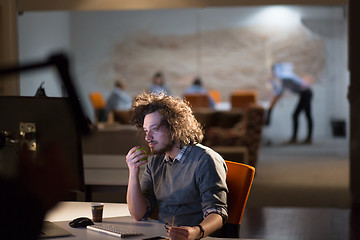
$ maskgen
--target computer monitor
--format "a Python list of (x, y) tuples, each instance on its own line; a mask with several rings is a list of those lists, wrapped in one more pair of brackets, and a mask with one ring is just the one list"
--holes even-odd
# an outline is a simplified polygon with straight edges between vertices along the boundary
[[(71, 102), (69, 98), (53, 97), (34, 97), (12, 96), (0, 96), (0, 131), (7, 136), (5, 145), (0, 150), (0, 154), (16, 155), (16, 140), (20, 138), (25, 139), (29, 144), (31, 149), (35, 152), (41, 152), (47, 144), (54, 142), (59, 145), (73, 172), (76, 177), (76, 184), (75, 191), (84, 191), (84, 179), (81, 138), (81, 134), (71, 107)], [(15, 166), (11, 157), (5, 157), (8, 165), (8, 170)], [(45, 160), (51, 161), (50, 158)]]

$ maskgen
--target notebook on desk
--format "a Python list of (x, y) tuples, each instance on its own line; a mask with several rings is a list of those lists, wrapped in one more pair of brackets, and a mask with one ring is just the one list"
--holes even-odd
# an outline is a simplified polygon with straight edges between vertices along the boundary
[(64, 229), (53, 223), (49, 221), (44, 221), (42, 231), (39, 237), (42, 239), (47, 238), (64, 237), (68, 236), (72, 236), (72, 234)]

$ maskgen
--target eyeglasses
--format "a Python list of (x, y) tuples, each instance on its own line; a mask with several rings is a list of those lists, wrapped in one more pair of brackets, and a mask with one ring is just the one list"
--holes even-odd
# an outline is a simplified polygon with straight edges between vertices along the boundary
[(148, 130), (146, 130), (144, 129), (145, 134), (153, 133), (151, 134), (157, 133), (160, 129), (161, 125), (156, 125), (158, 126), (153, 127)]
[(164, 226), (167, 231), (169, 230), (169, 228), (174, 226), (175, 216), (175, 215), (177, 211), (181, 206), (180, 204), (174, 211), (173, 214), (171, 226), (170, 224), (166, 222)]
[(159, 124), (154, 126), (151, 128), (147, 130), (148, 129), (143, 129), (145, 134), (145, 135), (152, 134), (157, 134), (159, 131), (163, 130), (162, 127), (166, 127), (164, 128), (168, 129), (168, 124), (166, 120), (162, 119)]
[(144, 130), (145, 135), (152, 134), (150, 135), (155, 134), (156, 134), (162, 129), (160, 128), (164, 125), (161, 123), (160, 124), (151, 128), (147, 130), (144, 129)]

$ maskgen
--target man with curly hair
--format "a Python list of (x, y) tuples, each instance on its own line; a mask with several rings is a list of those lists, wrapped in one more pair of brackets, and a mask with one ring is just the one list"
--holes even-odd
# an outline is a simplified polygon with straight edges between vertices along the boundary
[[(144, 151), (138, 146), (133, 147), (127, 154), (126, 159), (129, 170), (129, 179), (127, 195), (127, 201), (132, 217), (137, 220), (145, 219), (157, 213), (158, 220), (168, 224), (168, 234), (171, 239), (199, 239), (208, 235), (221, 228), (227, 217), (227, 197), (228, 189), (226, 183), (226, 175), (227, 169), (224, 159), (217, 153), (211, 149), (200, 144), (203, 138), (203, 132), (201, 126), (196, 120), (188, 103), (181, 98), (168, 96), (163, 94), (158, 95), (149, 93), (143, 93), (136, 98), (132, 107), (131, 123), (144, 132), (145, 139), (151, 152), (154, 156), (148, 161), (143, 161)], [(140, 166), (147, 163), (146, 168), (140, 182), (139, 173)]]

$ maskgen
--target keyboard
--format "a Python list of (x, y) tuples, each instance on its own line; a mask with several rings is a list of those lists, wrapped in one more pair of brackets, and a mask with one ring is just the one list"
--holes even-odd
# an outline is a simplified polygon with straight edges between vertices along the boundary
[(142, 233), (137, 232), (129, 231), (120, 227), (116, 225), (112, 225), (108, 224), (109, 225), (104, 225), (94, 224), (96, 225), (91, 225), (87, 226), (87, 229), (103, 233), (118, 237), (123, 238), (127, 237), (134, 236), (142, 235)]

